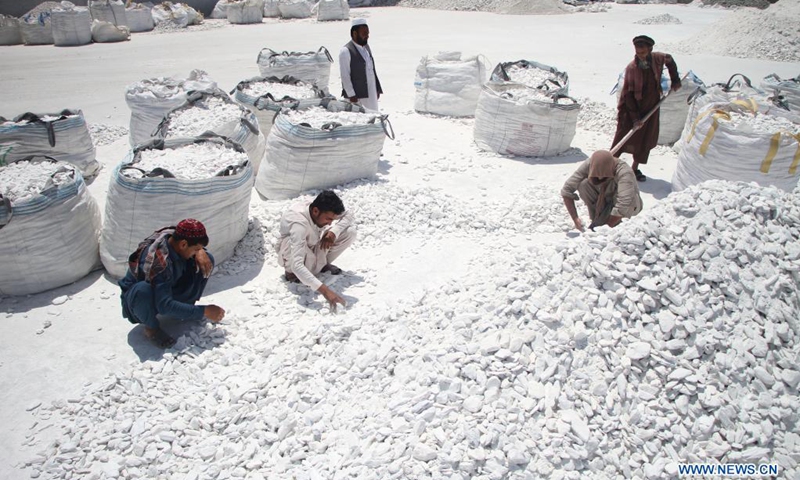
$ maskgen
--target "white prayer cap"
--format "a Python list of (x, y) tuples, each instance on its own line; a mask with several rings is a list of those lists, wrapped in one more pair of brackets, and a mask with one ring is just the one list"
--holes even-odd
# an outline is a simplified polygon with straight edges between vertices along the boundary
[(351, 26), (354, 27), (356, 26), (367, 25), (367, 23), (366, 19), (362, 18), (355, 18), (357, 19), (353, 19), (352, 22)]

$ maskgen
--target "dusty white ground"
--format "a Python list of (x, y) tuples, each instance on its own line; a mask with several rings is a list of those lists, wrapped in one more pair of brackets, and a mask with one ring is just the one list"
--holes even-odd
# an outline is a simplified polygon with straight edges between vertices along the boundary
[[(376, 7), (351, 13), (369, 18), (373, 53), (385, 93), (381, 100), (382, 111), (389, 114), (398, 138), (386, 141), (380, 176), (391, 188), (407, 192), (417, 188), (432, 189), (448, 197), (461, 219), (488, 215), (494, 207), (499, 217), (515, 211), (515, 204), (534, 194), (534, 208), (553, 207), (549, 228), (481, 237), (460, 235), (436, 236), (407, 227), (384, 243), (372, 239), (352, 248), (337, 263), (364, 284), (345, 293), (363, 309), (391, 309), (395, 304), (420, 300), (420, 292), (450, 282), (474, 281), (488, 272), (484, 267), (473, 267), (503, 242), (524, 246), (567, 240), (571, 235), (560, 230), (568, 217), (558, 217), (558, 189), (576, 164), (596, 149), (609, 147), (610, 134), (579, 130), (569, 154), (547, 159), (505, 158), (478, 151), (471, 142), (473, 120), (452, 120), (414, 114), (414, 70), (421, 57), (442, 50), (460, 50), (469, 55), (483, 53), (494, 63), (529, 58), (570, 73), (570, 95), (613, 105), (609, 91), (633, 53), (629, 39), (644, 32), (661, 42), (679, 42), (729, 14), (726, 10), (673, 5), (613, 5), (609, 12), (537, 17)], [(134, 35), (131, 42), (91, 45), (78, 48), (10, 47), (0, 48), (0, 114), (8, 118), (27, 111), (54, 112), (66, 108), (82, 108), (88, 123), (127, 126), (130, 116), (123, 97), (126, 86), (144, 78), (168, 75), (186, 75), (194, 68), (205, 69), (225, 90), (257, 74), (256, 57), (261, 49), (312, 51), (325, 44), (334, 54), (347, 39), (348, 26), (345, 22), (285, 21), (266, 20), (262, 25), (236, 26), (172, 35)], [(117, 285), (100, 271), (72, 285), (24, 298), (2, 298), (0, 308), (0, 478), (26, 478), (29, 474), (17, 468), (60, 435), (57, 427), (48, 427), (46, 407), (55, 401), (81, 398), (82, 387), (115, 372), (126, 375), (160, 359), (162, 354), (144, 341), (141, 332), (121, 318)], [(255, 292), (286, 290), (270, 247), (263, 258), (256, 258), (235, 275), (214, 275), (207, 291), (209, 301), (227, 308), (232, 328), (245, 322), (263, 322), (278, 331), (293, 323), (286, 315), (302, 315), (302, 305), (290, 309), (253, 300)], [(800, 65), (708, 55), (677, 56), (680, 70), (692, 70), (707, 82), (721, 82), (737, 71), (757, 80), (773, 72), (785, 78), (796, 76)], [(658, 148), (644, 170), (650, 179), (641, 185), (646, 209), (668, 195), (676, 157), (670, 149)], [(123, 158), (128, 148), (127, 136), (98, 149), (98, 160), (106, 167), (89, 188), (103, 208), (111, 168)], [(682, 20), (680, 25), (635, 25), (634, 21), (666, 13)], [(255, 197), (252, 210), (274, 220), (276, 207)], [(374, 221), (390, 227), (395, 213), (390, 206)], [(333, 65), (331, 86), (339, 85), (337, 65)], [(276, 295), (272, 300), (296, 303), (291, 297)], [(52, 325), (36, 334), (48, 320)], [(554, 200), (547, 206), (548, 190)], [(173, 333), (185, 327), (172, 325)]]

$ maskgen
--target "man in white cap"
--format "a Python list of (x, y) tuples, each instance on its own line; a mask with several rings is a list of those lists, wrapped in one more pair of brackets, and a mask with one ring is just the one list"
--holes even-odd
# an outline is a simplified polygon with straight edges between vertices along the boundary
[(382, 93), (382, 88), (375, 69), (374, 61), (370, 47), (368, 46), (369, 28), (365, 19), (357, 18), (352, 21), (351, 30), (351, 40), (341, 50), (339, 55), (340, 71), (343, 88), (342, 96), (357, 104), (375, 112), (379, 111), (378, 99)]

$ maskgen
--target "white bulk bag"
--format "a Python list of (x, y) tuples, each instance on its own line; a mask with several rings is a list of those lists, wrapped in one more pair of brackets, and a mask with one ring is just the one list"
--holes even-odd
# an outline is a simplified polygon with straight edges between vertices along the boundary
[(695, 88), (693, 92), (689, 92), (687, 102), (689, 106), (680, 140), (675, 144), (674, 148), (679, 151), (690, 133), (698, 114), (707, 105), (711, 103), (726, 103), (737, 100), (753, 100), (759, 103), (766, 103), (768, 94), (754, 87), (748, 77), (741, 74), (733, 74), (726, 83), (717, 83), (708, 87), (700, 86)]
[(227, 8), (227, 18), (230, 23), (235, 24), (250, 24), (261, 23), (263, 18), (263, 0), (241, 0), (229, 4)]
[[(282, 78), (272, 77), (256, 77), (240, 82), (231, 93), (237, 102), (255, 114), (258, 120), (259, 129), (265, 137), (268, 136), (276, 116), (283, 108), (291, 108), (297, 110), (301, 110), (322, 104), (325, 94), (315, 86), (286, 75)], [(251, 95), (245, 92), (250, 85), (264, 82), (296, 86), (300, 89), (305, 89), (309, 92), (307, 96), (298, 96), (274, 95), (268, 92), (258, 96)]]
[(490, 79), (494, 83), (510, 82), (525, 85), (551, 94), (560, 95), (569, 95), (569, 78), (567, 73), (561, 71), (554, 67), (534, 61), (524, 60), (519, 60), (512, 62), (505, 62), (497, 64), (491, 74)]
[(131, 110), (130, 133), (130, 142), (132, 146), (148, 142), (155, 137), (154, 133), (166, 114), (171, 110), (184, 104), (187, 98), (186, 93), (192, 91), (209, 92), (217, 90), (217, 84), (203, 70), (193, 70), (186, 79), (177, 79), (165, 77), (146, 79), (129, 86), (126, 92), (126, 102)]
[(130, 40), (130, 29), (126, 26), (116, 26), (111, 23), (97, 20), (93, 20), (91, 32), (93, 41), (100, 43), (107, 43), (125, 41)]
[(96, 159), (96, 151), (83, 115), (81, 111), (66, 109), (58, 113), (44, 114), (24, 113), (9, 121), (0, 116), (0, 159), (9, 162), (36, 155), (42, 155), (73, 164), (80, 169), (83, 176), (88, 177), (95, 175), (101, 167)]
[[(8, 192), (0, 180), (0, 276), (0, 295), (24, 295), (37, 293), (77, 281), (99, 266), (98, 237), (101, 225), (100, 211), (96, 202), (86, 188), (83, 177), (75, 166), (46, 157), (25, 157), (25, 162), (51, 164), (54, 172), (42, 190), (33, 195), (15, 199), (3, 196)], [(0, 177), (4, 168), (12, 168), (10, 163), (8, 167), (0, 167)]]
[(773, 73), (765, 77), (762, 81), (761, 88), (766, 91), (783, 97), (783, 99), (788, 105), (791, 110), (795, 112), (800, 112), (800, 75), (794, 78), (786, 79), (781, 79), (777, 74)]
[(228, 19), (227, 11), (230, 4), (234, 3), (238, 0), (219, 0), (216, 4), (209, 18), (214, 19)]
[(181, 27), (185, 27), (189, 25), (193, 25), (202, 23), (202, 15), (193, 8), (183, 3), (178, 3), (164, 2), (153, 7), (152, 14), (155, 24), (167, 23), (171, 23)]
[(133, 33), (150, 31), (154, 29), (155, 23), (152, 14), (152, 7), (142, 4), (133, 4), (128, 8), (126, 10), (126, 16), (130, 30)]
[(326, 21), (345, 20), (349, 19), (349, 6), (346, 0), (319, 0), (317, 7), (317, 21)]
[[(706, 105), (695, 120), (678, 157), (678, 163), (672, 179), (673, 191), (678, 191), (710, 179), (753, 182), (763, 186), (774, 186), (790, 192), (797, 186), (800, 175), (800, 117), (770, 104), (759, 104), (751, 99), (724, 103), (713, 103)], [(774, 117), (769, 125), (781, 125), (768, 131), (763, 125), (768, 125), (769, 117)]]
[(88, 8), (84, 7), (77, 7), (69, 1), (63, 1), (61, 7), (54, 8), (51, 13), (51, 18), (53, 33), (54, 44), (57, 46), (79, 46), (91, 43), (92, 39), (91, 25), (92, 21)]
[(25, 45), (49, 45), (54, 43), (50, 11), (46, 11), (36, 15), (26, 15), (21, 18), (20, 27), (23, 39)]
[(170, 123), (177, 116), (186, 110), (194, 108), (209, 98), (220, 98), (231, 105), (235, 105), (240, 110), (240, 117), (235, 121), (219, 124), (212, 124), (213, 119), (209, 118), (204, 131), (192, 136), (198, 136), (203, 133), (208, 132), (224, 137), (240, 145), (248, 155), (253, 171), (257, 172), (265, 154), (266, 138), (260, 131), (257, 118), (252, 112), (232, 101), (228, 95), (221, 91), (215, 92), (193, 92), (187, 95), (187, 101), (182, 105), (168, 112), (156, 130), (156, 137), (165, 139), (178, 138), (169, 136)]
[(15, 45), (22, 44), (23, 40), (21, 31), (20, 22), (17, 18), (10, 16), (0, 15), (0, 45)]
[(283, 77), (289, 75), (302, 81), (315, 84), (322, 91), (328, 93), (328, 89), (331, 65), (333, 61), (329, 51), (322, 45), (316, 52), (277, 52), (269, 48), (262, 49), (257, 58), (257, 64), (263, 77)]
[(556, 155), (568, 149), (575, 134), (578, 114), (580, 107), (574, 99), (564, 96), (554, 95), (546, 101), (510, 98), (508, 91), (528, 87), (510, 82), (499, 83), (489, 82), (483, 86), (475, 114), (474, 139), (479, 148), (505, 155), (530, 156), (534, 157)]
[[(705, 84), (690, 70), (684, 79), (680, 90), (673, 92), (664, 100), (659, 108), (659, 133), (657, 145), (672, 145), (679, 141), (686, 123), (686, 119), (690, 109), (690, 99), (694, 98), (698, 89), (705, 89)], [(661, 82), (662, 94), (670, 92), (672, 83), (668, 74), (662, 72)], [(619, 75), (617, 83), (610, 93), (616, 93), (618, 101), (621, 95), (624, 81), (624, 73)]]
[(459, 117), (469, 117), (474, 116), (482, 86), (486, 82), (487, 72), (485, 57), (481, 56), (476, 56), (461, 58), (461, 52), (441, 52), (434, 56), (426, 56), (422, 58), (416, 70), (415, 86), (416, 90), (415, 107), (416, 112)]
[(280, 0), (278, 6), (282, 18), (290, 19), (293, 18), (307, 18), (311, 16), (311, 5), (305, 0)]
[(281, 13), (280, 12), (279, 4), (279, 0), (265, 0), (264, 5), (264, 14), (263, 12), (264, 17), (275, 18), (280, 17)]
[(125, 4), (120, 0), (89, 0), (89, 8), (92, 19), (110, 23), (116, 26), (128, 26), (127, 14)]
[(368, 113), (361, 107), (347, 102), (331, 101), (325, 106), (328, 111), (355, 111), (372, 117), (369, 124), (347, 125), (330, 124), (323, 129), (292, 123), (285, 114), (279, 114), (267, 140), (267, 153), (256, 179), (256, 190), (267, 199), (285, 199), (294, 197), (307, 190), (331, 187), (376, 174), (385, 136), (395, 138), (387, 116)]
[(212, 178), (193, 180), (176, 178), (167, 171), (157, 169), (135, 178), (126, 175), (126, 171), (135, 171), (142, 151), (149, 149), (171, 149), (194, 143), (212, 142), (243, 153), (239, 145), (219, 137), (212, 136), (193, 139), (159, 140), (137, 147), (114, 170), (107, 195), (104, 223), (100, 241), (100, 255), (102, 262), (109, 274), (118, 278), (124, 276), (128, 268), (127, 259), (141, 241), (156, 230), (187, 218), (199, 219), (205, 226), (210, 240), (208, 247), (218, 265), (232, 256), (236, 245), (247, 232), (250, 200), (254, 174), (249, 161), (228, 167)]

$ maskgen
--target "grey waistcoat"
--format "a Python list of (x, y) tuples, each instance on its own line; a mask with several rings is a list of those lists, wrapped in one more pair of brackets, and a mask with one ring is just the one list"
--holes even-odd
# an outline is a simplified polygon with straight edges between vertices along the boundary
[[(366, 70), (366, 63), (360, 52), (356, 47), (353, 41), (349, 41), (346, 46), (350, 53), (350, 75), (356, 97), (361, 98), (368, 98), (368, 92)], [(383, 94), (381, 85), (374, 67), (375, 63), (374, 58), (368, 45), (364, 47), (372, 58), (373, 64), (373, 71), (376, 81), (376, 89), (378, 94)], [(343, 88), (341, 96), (346, 97), (348, 96)]]

